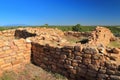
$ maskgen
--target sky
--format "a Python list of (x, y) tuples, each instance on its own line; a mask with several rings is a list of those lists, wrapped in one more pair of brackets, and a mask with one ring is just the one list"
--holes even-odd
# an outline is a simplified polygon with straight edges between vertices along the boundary
[(73, 25), (77, 24), (86, 25), (120, 25), (120, 0), (0, 0), (0, 26), (7, 25), (42, 25), (46, 24), (53, 25)]

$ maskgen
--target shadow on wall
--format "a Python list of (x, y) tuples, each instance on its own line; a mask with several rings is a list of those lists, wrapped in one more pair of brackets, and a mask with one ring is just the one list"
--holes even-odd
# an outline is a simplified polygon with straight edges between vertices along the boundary
[(82, 40), (75, 42), (78, 43), (85, 44), (89, 42), (89, 39), (82, 39)]
[(33, 37), (37, 35), (36, 34), (30, 33), (25, 30), (16, 30), (15, 33), (14, 37), (18, 39), (20, 38), (24, 38), (25, 39), (29, 37)]

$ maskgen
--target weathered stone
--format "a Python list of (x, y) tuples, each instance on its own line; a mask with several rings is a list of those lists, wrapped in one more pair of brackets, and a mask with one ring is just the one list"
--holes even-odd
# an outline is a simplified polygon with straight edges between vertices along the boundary
[(120, 71), (116, 71), (115, 74), (115, 75), (120, 76)]
[(106, 73), (110, 75), (114, 75), (115, 73), (115, 71), (113, 70), (108, 69), (107, 68)]
[(95, 71), (98, 71), (99, 68), (95, 65), (93, 64), (88, 64), (88, 69)]
[(111, 80), (120, 80), (120, 76), (112, 75), (110, 76)]
[(73, 66), (69, 65), (64, 65), (65, 68), (69, 69), (73, 69)]
[(79, 64), (79, 66), (80, 68), (87, 69), (87, 66), (83, 64)]
[(83, 57), (83, 64), (87, 65), (90, 64), (91, 64), (91, 59), (87, 58), (84, 59)]
[(98, 52), (99, 51), (95, 48), (87, 47), (85, 49), (84, 47), (82, 51), (87, 54), (97, 54)]
[(106, 61), (106, 66), (108, 69), (115, 70), (117, 69), (117, 65), (113, 63), (107, 62)]
[(104, 44), (105, 45), (110, 44), (108, 43), (112, 40), (110, 39), (115, 39), (114, 35), (112, 33), (108, 28), (102, 27), (97, 26), (96, 28), (91, 34), (90, 42), (89, 43), (96, 45), (100, 44)]
[(75, 51), (81, 52), (82, 50), (82, 46), (76, 46), (74, 47)]
[(98, 80), (106, 80), (108, 77), (108, 75), (104, 74), (98, 74)]
[(105, 74), (106, 72), (106, 68), (105, 67), (101, 67), (99, 70), (99, 73)]
[(120, 53), (120, 49), (116, 48), (113, 48), (113, 53), (118, 54)]
[(70, 69), (70, 73), (75, 74), (78, 72), (74, 69)]
[(91, 54), (83, 54), (82, 57), (85, 58), (91, 58)]
[(101, 59), (100, 58), (100, 55), (98, 54), (94, 55), (92, 55), (92, 59), (97, 60)]
[[(110, 31), (108, 29), (104, 28), (96, 28), (96, 30), (91, 33), (74, 32), (73, 31), (71, 35), (78, 37), (78, 36), (83, 35), (87, 36), (89, 38), (88, 41), (88, 45), (87, 43), (83, 45), (84, 44), (77, 43), (73, 44), (69, 43), (65, 38), (64, 40), (64, 32), (61, 31), (56, 29), (38, 28), (20, 28), (22, 29), (15, 31), (16, 30), (12, 31), (10, 29), (10, 32), (6, 31), (0, 31), (0, 58), (0, 69), (1, 71), (12, 70), (16, 71), (19, 70), (23, 71), (22, 70), (25, 65), (31, 61), (44, 69), (59, 73), (64, 75), (74, 80), (84, 80), (97, 80), (95, 79), (102, 80), (119, 80), (120, 73), (119, 64), (119, 59), (120, 55), (118, 54), (119, 48), (115, 48), (108, 50), (105, 47), (110, 41), (112, 37), (114, 37)], [(14, 36), (18, 37), (20, 39), (14, 39)], [(107, 36), (109, 32), (110, 36)], [(105, 46), (103, 44), (105, 43)]]
[(87, 72), (87, 69), (78, 67), (77, 69), (79, 76), (85, 77)]
[(92, 77), (95, 78), (97, 74), (97, 72), (96, 71), (88, 70), (86, 76)]
[(75, 59), (78, 60), (82, 60), (82, 57), (80, 56), (76, 56)]
[(100, 61), (98, 60), (91, 60), (91, 64), (96, 65), (98, 67), (100, 67)]
[(74, 54), (77, 56), (82, 56), (82, 54), (80, 52), (74, 51)]
[(106, 54), (107, 53), (105, 48), (103, 47), (99, 47), (97, 48), (100, 54)]
[(73, 61), (71, 65), (74, 67), (77, 67), (78, 65), (77, 61), (76, 63), (74, 62)]
[(62, 59), (66, 59), (68, 57), (64, 54), (61, 54), (60, 57)]
[(71, 65), (71, 61), (70, 60), (66, 60), (66, 64)]

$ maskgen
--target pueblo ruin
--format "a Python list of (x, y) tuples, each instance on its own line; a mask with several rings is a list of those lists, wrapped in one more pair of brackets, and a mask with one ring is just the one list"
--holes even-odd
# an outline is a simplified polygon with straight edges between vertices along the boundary
[[(65, 32), (62, 31), (57, 29), (47, 28), (31, 28), (29, 27), (25, 28), (21, 28), (9, 30), (0, 31), (0, 72), (1, 76), (4, 71), (13, 71), (17, 72), (20, 70), (24, 69), (25, 65), (29, 63), (32, 63), (46, 70), (61, 74), (67, 77), (68, 79), (73, 80), (120, 80), (120, 48), (110, 47), (106, 46), (112, 41), (114, 41), (118, 39), (112, 34), (110, 30), (104, 27), (99, 27), (98, 25), (95, 30), (89, 33), (83, 32), (75, 32), (71, 31)], [(78, 41), (72, 42), (69, 41), (71, 36), (73, 38), (78, 38)]]

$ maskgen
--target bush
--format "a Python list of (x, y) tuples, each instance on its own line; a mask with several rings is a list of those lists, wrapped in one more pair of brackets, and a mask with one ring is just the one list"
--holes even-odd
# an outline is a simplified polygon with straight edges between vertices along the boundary
[(81, 29), (80, 24), (78, 24), (72, 27), (73, 31), (81, 31)]

